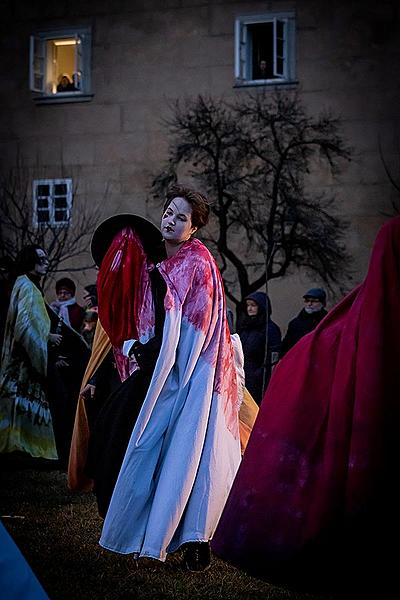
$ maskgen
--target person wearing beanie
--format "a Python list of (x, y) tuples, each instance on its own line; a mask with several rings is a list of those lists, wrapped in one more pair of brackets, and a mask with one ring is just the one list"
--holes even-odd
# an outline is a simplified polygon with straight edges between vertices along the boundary
[(305, 335), (311, 332), (327, 314), (325, 307), (326, 303), (326, 291), (322, 288), (311, 288), (303, 295), (304, 307), (297, 316), (289, 322), (287, 332), (282, 342), (280, 356), (281, 358)]
[(269, 382), (274, 357), (279, 355), (281, 340), (281, 333), (277, 324), (272, 321), (271, 316), (272, 310), (270, 300), (264, 292), (255, 292), (246, 297), (245, 302), (245, 314), (241, 316), (238, 326), (238, 332), (242, 343), (244, 356), (245, 385), (258, 405), (260, 405), (265, 389), (263, 389), (265, 345), (266, 341), (266, 321), (268, 317), (268, 355), (266, 369), (265, 388)]
[(80, 332), (85, 314), (84, 308), (78, 304), (75, 297), (76, 287), (75, 283), (69, 278), (65, 277), (58, 280), (55, 287), (56, 290), (57, 300), (53, 301), (50, 306), (63, 322), (74, 329), (75, 331)]

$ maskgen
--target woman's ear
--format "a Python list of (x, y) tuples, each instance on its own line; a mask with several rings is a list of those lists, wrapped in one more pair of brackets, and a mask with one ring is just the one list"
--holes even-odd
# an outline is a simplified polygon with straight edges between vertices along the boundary
[(192, 227), (191, 231), (191, 235), (195, 235), (193, 234), (199, 229), (196, 227)]

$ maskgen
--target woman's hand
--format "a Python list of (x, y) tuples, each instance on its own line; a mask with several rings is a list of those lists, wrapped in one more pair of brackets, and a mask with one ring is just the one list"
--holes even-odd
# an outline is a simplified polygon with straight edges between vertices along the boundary
[(49, 333), (49, 341), (52, 345), (57, 346), (59, 346), (62, 340), (62, 335), (60, 334)]
[(81, 395), (86, 398), (93, 398), (95, 394), (96, 386), (91, 384), (87, 384), (83, 389), (81, 392)]
[(59, 367), (69, 367), (69, 364), (66, 359), (68, 358), (64, 356), (59, 356), (57, 357), (56, 366)]

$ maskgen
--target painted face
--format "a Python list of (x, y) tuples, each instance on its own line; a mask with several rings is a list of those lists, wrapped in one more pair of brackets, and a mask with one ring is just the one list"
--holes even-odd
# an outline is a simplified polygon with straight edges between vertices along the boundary
[(164, 240), (173, 244), (179, 244), (187, 241), (197, 228), (192, 226), (192, 208), (189, 202), (187, 202), (183, 197), (175, 197), (170, 203), (165, 211), (161, 220), (161, 230)]
[(60, 302), (65, 301), (71, 299), (73, 295), (70, 289), (69, 289), (62, 287), (57, 291), (57, 297)]
[(314, 313), (320, 311), (323, 307), (322, 303), (317, 299), (315, 298), (307, 297), (309, 298), (304, 298), (304, 307), (305, 311), (309, 314)]
[(42, 277), (47, 273), (48, 268), (49, 264), (49, 260), (46, 253), (41, 249), (36, 249), (36, 252), (38, 259), (33, 270), (30, 272), (33, 274)]
[(246, 302), (247, 313), (249, 317), (256, 316), (258, 313), (258, 305), (254, 300), (250, 299), (249, 298)]

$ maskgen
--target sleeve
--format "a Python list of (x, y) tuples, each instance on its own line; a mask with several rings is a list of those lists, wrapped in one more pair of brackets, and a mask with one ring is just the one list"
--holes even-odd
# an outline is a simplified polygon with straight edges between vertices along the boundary
[(16, 301), (16, 314), (14, 339), (24, 348), (30, 359), (33, 368), (40, 374), (45, 376), (47, 371), (47, 345), (50, 328), (50, 324), (44, 302), (39, 291), (35, 290), (32, 284), (21, 286)]
[(130, 356), (130, 352), (132, 348), (132, 346), (138, 341), (135, 339), (131, 339), (123, 342), (122, 351), (122, 352), (124, 356), (129, 358)]
[(289, 322), (288, 328), (285, 336), (282, 341), (281, 345), (280, 354), (280, 358), (282, 358), (290, 349), (294, 344), (293, 341), (293, 327), (292, 322)]

